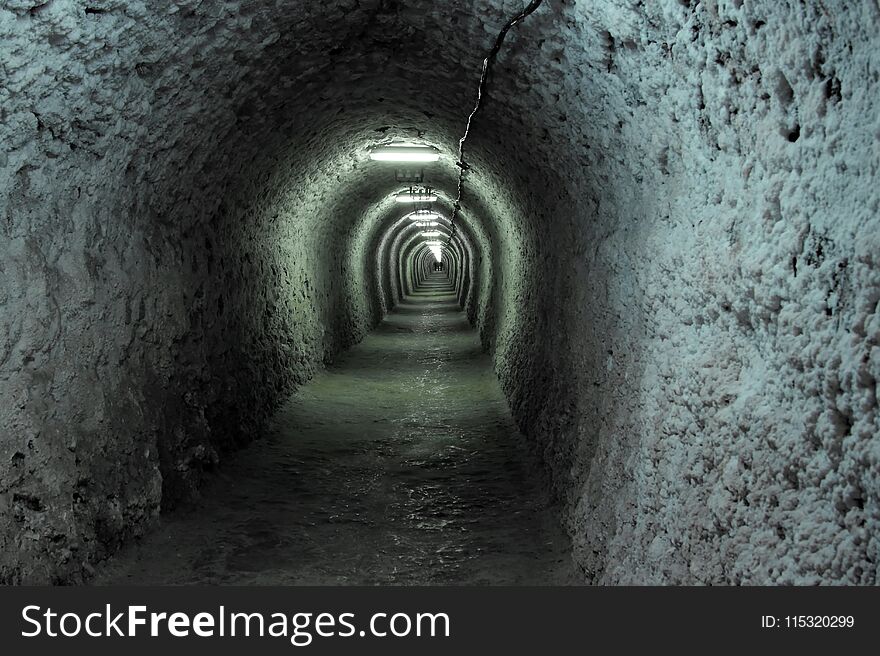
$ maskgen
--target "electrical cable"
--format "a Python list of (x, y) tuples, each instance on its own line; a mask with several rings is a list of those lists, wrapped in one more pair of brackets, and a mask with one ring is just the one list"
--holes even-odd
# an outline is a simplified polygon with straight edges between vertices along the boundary
[(451, 225), (451, 232), (447, 244), (455, 235), (456, 219), (460, 209), (465, 178), (468, 168), (465, 158), (465, 143), (469, 135), (473, 120), (482, 107), (483, 99), (487, 95), (489, 74), (509, 30), (530, 15), (542, 4), (543, 0), (532, 0), (520, 13), (505, 24), (497, 36), (492, 48), (487, 56), (483, 61), (481, 76), (475, 105), (468, 118), (463, 135), (459, 141), (458, 165), (460, 169), (457, 190), (457, 194), (450, 221)]

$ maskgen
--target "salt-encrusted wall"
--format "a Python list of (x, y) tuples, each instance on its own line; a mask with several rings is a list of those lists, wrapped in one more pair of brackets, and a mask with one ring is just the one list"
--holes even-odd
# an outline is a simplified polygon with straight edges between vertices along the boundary
[[(278, 401), (343, 348), (358, 340), (381, 315), (379, 265), (366, 254), (383, 222), (363, 225), (399, 186), (386, 168), (368, 165), (368, 147), (397, 138), (423, 138), (444, 148), (446, 181), (454, 179), (453, 146), (488, 37), (481, 18), (488, 12), (499, 25), (504, 15), (495, 7), (473, 15), (457, 8), (465, 39), (475, 38), (474, 51), (448, 51), (441, 32), (429, 39), (413, 28), (396, 43), (376, 36), (413, 18), (428, 27), (450, 20), (444, 11), (411, 16), (394, 3), (209, 2), (202, 0), (123, 2), (115, 0), (11, 0), (0, 6), (0, 523), (0, 581), (76, 581), (88, 578), (93, 564), (125, 540), (150, 528), (159, 512), (196, 493), (203, 471), (214, 468), (224, 452), (256, 437)], [(419, 76), (427, 97), (412, 96), (406, 84), (435, 51), (447, 60), (434, 74)], [(399, 44), (408, 45), (409, 58), (396, 55)]]
[(545, 450), (567, 507), (578, 560), (590, 580), (602, 583), (876, 583), (880, 558), (880, 426), (877, 385), (880, 374), (880, 220), (878, 216), (880, 9), (876, 3), (784, 2), (672, 2), (577, 2), (542, 49), (558, 47), (565, 76), (551, 91), (536, 75), (518, 78), (533, 89), (519, 101), (524, 105), (542, 91), (561, 96), (542, 106), (563, 121), (554, 135), (561, 154), (573, 148), (579, 160), (564, 159), (559, 175), (579, 197), (575, 208), (556, 212), (555, 225), (565, 238), (546, 237), (557, 261), (539, 280), (545, 297), (558, 301), (544, 326), (528, 315), (518, 334), (541, 334), (546, 350), (538, 354), (516, 347), (525, 365), (514, 371), (500, 349), (499, 369), (520, 422)]

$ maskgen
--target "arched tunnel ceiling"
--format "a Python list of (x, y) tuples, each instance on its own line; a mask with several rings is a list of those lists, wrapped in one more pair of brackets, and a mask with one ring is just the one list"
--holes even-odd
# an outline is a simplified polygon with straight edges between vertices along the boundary
[[(149, 3), (94, 2), (89, 14), (74, 13), (77, 3), (50, 2), (29, 21), (45, 36), (48, 49), (57, 41), (68, 58), (47, 57), (46, 75), (57, 75), (59, 83), (46, 85), (38, 120), (49, 131), (99, 157), (114, 157), (135, 180), (149, 183), (156, 212), (172, 201), (179, 214), (181, 198), (202, 193), (209, 205), (249, 177), (284, 177), (285, 190), (319, 199), (354, 198), (367, 207), (395, 187), (383, 169), (366, 165), (366, 150), (375, 143), (415, 138), (442, 148), (447, 166), (434, 185), (447, 190), (458, 171), (453, 167), (458, 141), (474, 99), (481, 61), (506, 14), (492, 3), (476, 9), (466, 2), (452, 2), (428, 12), (398, 2), (294, 4), (275, 1), (215, 4), (197, 1)], [(540, 167), (541, 143), (528, 141), (542, 130), (540, 112), (519, 113), (506, 104), (495, 103), (490, 119), (477, 126), (469, 157), (475, 169), (471, 184), (490, 198), (511, 182), (505, 163), (514, 161)], [(538, 45), (511, 33), (504, 55), (515, 59), (510, 68), (535, 55)], [(534, 33), (553, 16), (536, 14), (528, 28)], [(74, 123), (63, 116), (72, 105), (80, 116)], [(98, 73), (120, 72), (109, 84)], [(11, 5), (26, 16), (31, 3)], [(353, 222), (356, 212), (339, 212)], [(339, 224), (322, 220), (318, 228)], [(76, 127), (87, 124), (94, 128), (87, 132)]]

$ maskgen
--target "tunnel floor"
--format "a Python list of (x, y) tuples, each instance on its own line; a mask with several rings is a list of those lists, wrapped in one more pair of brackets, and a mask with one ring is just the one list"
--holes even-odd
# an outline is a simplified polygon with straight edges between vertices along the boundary
[(435, 274), (354, 348), (296, 392), (276, 416), (268, 436), (230, 458), (204, 490), (201, 502), (163, 517), (159, 529), (114, 557), (96, 577), (96, 583), (179, 584), (562, 584), (575, 582), (570, 545), (545, 491), (540, 465), (515, 427), (490, 362), (445, 279)]

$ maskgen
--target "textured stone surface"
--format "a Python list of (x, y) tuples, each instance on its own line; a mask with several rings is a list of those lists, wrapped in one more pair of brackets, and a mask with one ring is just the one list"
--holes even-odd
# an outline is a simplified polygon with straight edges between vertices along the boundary
[[(562, 159), (562, 172), (580, 169), (569, 190), (580, 194), (577, 205), (554, 210), (553, 229), (566, 235), (568, 220), (576, 225), (571, 238), (558, 241), (557, 258), (531, 293), (569, 302), (548, 310), (549, 321), (530, 311), (497, 353), (498, 367), (527, 433), (538, 439), (569, 502), (568, 523), (577, 542), (577, 557), (591, 581), (610, 583), (876, 583), (880, 550), (880, 420), (877, 413), (880, 225), (875, 177), (878, 171), (878, 7), (873, 3), (666, 2), (637, 7), (618, 3), (581, 3), (554, 39), (559, 48), (576, 41), (585, 47), (564, 49), (565, 78), (552, 91), (523, 76), (520, 80), (560, 96), (553, 109), (568, 113), (554, 137), (561, 152), (578, 143), (577, 160)], [(524, 348), (523, 336), (545, 335), (543, 354)]]
[[(385, 167), (368, 167), (367, 149), (377, 142), (429, 132), (425, 106), (445, 109), (445, 119), (427, 136), (450, 151), (473, 76), (460, 75), (460, 65), (438, 69), (434, 103), (411, 97), (401, 85), (443, 40), (424, 40), (415, 28), (400, 37), (414, 49), (410, 59), (395, 60), (398, 43), (380, 37), (385, 28), (408, 20), (399, 7), (385, 3), (333, 3), (310, 6), (280, 2), (56, 2), (6, 2), (0, 10), (2, 46), (0, 197), (2, 220), (0, 384), (2, 439), (0, 458), (0, 579), (7, 581), (78, 580), (90, 572), (90, 563), (149, 526), (159, 511), (195, 494), (203, 471), (214, 467), (223, 451), (247, 442), (258, 433), (281, 398), (337, 352), (360, 338), (381, 314), (368, 253), (383, 222), (366, 222), (398, 186)], [(483, 39), (479, 18), (462, 15)], [(466, 66), (475, 71), (480, 59), (476, 49)], [(452, 181), (455, 167), (447, 161), (445, 178)]]
[[(548, 459), (586, 577), (595, 582), (876, 582), (880, 550), (877, 378), (880, 373), (878, 167), (878, 9), (876, 3), (550, 1), (506, 38), (485, 112), (474, 125), (461, 230), (467, 282), (460, 291), (469, 317), (479, 326), (519, 425)], [(400, 292), (397, 263), (408, 247), (388, 170), (367, 160), (369, 146), (400, 137), (436, 144), (446, 156), (426, 174), (447, 196), (455, 194), (457, 141), (471, 105), (482, 56), (518, 2), (228, 1), (8, 0), (0, 12), (0, 581), (76, 581), (117, 544), (148, 529), (160, 510), (195, 494), (202, 475), (229, 450), (257, 436), (281, 399), (340, 350), (360, 339)]]

